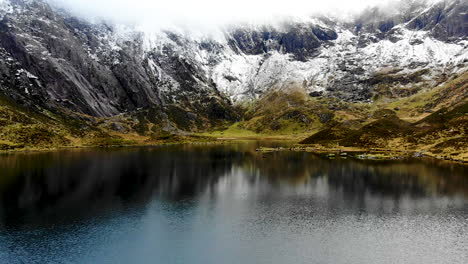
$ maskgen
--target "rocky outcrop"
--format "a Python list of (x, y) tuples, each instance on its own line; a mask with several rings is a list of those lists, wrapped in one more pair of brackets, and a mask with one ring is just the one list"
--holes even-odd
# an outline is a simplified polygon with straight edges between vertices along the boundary
[(329, 28), (322, 27), (313, 23), (300, 23), (284, 22), (277, 28), (270, 26), (264, 26), (257, 28), (235, 28), (228, 32), (228, 41), (232, 49), (239, 53), (254, 55), (266, 54), (270, 52), (278, 52), (286, 54), (292, 54), (296, 60), (305, 61), (313, 56), (319, 47), (331, 40), (335, 40), (339, 37), (336, 32)]
[(443, 1), (436, 4), (426, 10), (408, 22), (407, 26), (409, 29), (430, 31), (435, 38), (446, 41), (453, 40), (462, 37), (466, 37), (468, 30), (468, 6), (464, 0), (456, 0), (454, 1)]

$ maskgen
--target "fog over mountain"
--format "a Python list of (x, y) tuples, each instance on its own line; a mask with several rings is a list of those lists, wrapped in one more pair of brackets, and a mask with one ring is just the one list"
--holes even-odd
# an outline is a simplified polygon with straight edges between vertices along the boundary
[[(193, 29), (209, 30), (222, 25), (244, 22), (260, 23), (273, 22), (290, 17), (305, 17), (316, 14), (325, 14), (331, 16), (349, 19), (365, 9), (378, 6), (383, 11), (397, 13), (401, 6), (416, 1), (388, 0), (330, 0), (326, 1), (314, 0), (293, 0), (286, 2), (278, 0), (262, 0), (258, 1), (244, 0), (232, 1), (200, 0), (196, 1), (186, 0), (165, 1), (139, 0), (134, 1), (129, 0), (47, 0), (53, 4), (63, 8), (79, 16), (94, 20), (103, 19), (118, 23), (133, 24), (148, 31), (176, 25)], [(438, 2), (443, 0), (425, 0), (429, 3)]]

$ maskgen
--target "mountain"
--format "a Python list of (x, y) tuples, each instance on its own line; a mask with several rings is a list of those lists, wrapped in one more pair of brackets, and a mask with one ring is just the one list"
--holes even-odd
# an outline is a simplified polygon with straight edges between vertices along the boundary
[(104, 22), (88, 22), (42, 0), (2, 0), (0, 6), (0, 94), (8, 101), (34, 112), (86, 121), (102, 118), (114, 119), (120, 116), (128, 117), (140, 133), (159, 130), (181, 133), (185, 131), (204, 131), (244, 119), (242, 106), (256, 103), (262, 97), (279, 90), (300, 89), (313, 96), (337, 99), (349, 103), (370, 103), (382, 98), (393, 99), (404, 98), (447, 83), (453, 76), (465, 73), (468, 66), (468, 3), (462, 0), (432, 1), (400, 1), (392, 6), (369, 8), (351, 19), (342, 19), (323, 15), (306, 18), (290, 18), (268, 24), (243, 24), (221, 27), (210, 35), (196, 34), (175, 28), (147, 32), (131, 26)]

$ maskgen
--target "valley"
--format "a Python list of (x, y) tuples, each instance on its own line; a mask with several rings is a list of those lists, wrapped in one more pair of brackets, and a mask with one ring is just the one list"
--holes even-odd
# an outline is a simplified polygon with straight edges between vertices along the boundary
[(439, 2), (411, 1), (399, 7), (398, 12), (388, 13), (381, 8), (368, 8), (349, 21), (324, 15), (260, 25), (246, 24), (231, 25), (220, 29), (214, 36), (202, 36), (176, 30), (149, 31), (104, 21), (89, 22), (45, 1), (8, 0), (2, 2), (0, 28), (0, 151), (31, 151), (69, 148), (154, 145), (173, 143), (215, 143), (229, 139), (281, 139), (320, 149), (353, 148), (416, 152), (444, 159), (467, 162), (468, 47), (466, 14), (467, 6), (464, 1), (454, 0)]

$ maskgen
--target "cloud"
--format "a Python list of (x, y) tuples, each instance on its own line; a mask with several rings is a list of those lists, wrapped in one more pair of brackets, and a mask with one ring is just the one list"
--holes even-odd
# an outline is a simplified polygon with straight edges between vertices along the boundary
[(90, 19), (105, 19), (113, 22), (133, 24), (148, 28), (161, 28), (173, 25), (185, 25), (189, 27), (209, 28), (221, 25), (243, 22), (269, 21), (286, 16), (305, 16), (316, 13), (330, 13), (344, 15), (348, 15), (370, 6), (380, 5), (390, 0), (232, 0), (228, 1), (222, 0), (48, 0), (51, 2), (70, 11), (75, 14)]

